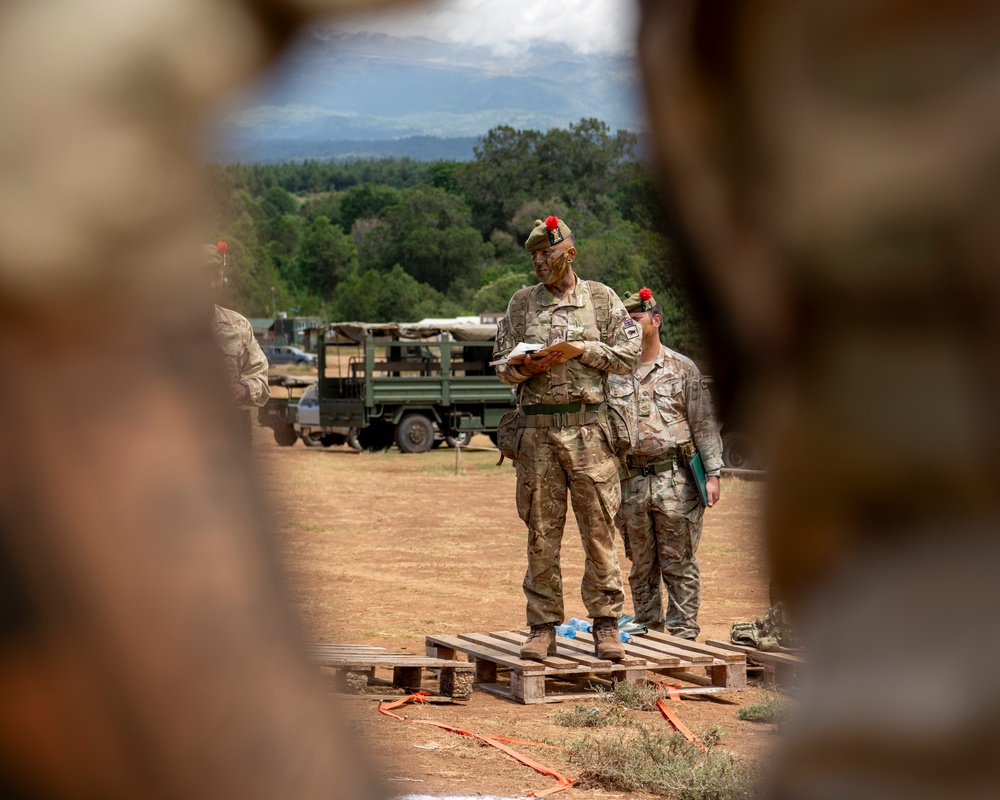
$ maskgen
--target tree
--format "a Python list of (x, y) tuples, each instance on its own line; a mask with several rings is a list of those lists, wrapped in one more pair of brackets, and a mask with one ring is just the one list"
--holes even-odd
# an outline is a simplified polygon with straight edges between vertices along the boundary
[(313, 220), (302, 239), (298, 253), (298, 271), (302, 281), (308, 288), (326, 301), (330, 301), (338, 284), (346, 278), (357, 265), (357, 252), (352, 239), (326, 217), (320, 216)]
[(581, 278), (599, 281), (611, 287), (620, 295), (626, 291), (636, 292), (641, 287), (644, 277), (649, 271), (649, 263), (645, 254), (636, 243), (642, 232), (629, 223), (620, 223), (601, 235), (577, 240), (578, 259), (574, 264), (574, 271)]
[(261, 240), (267, 243), (264, 249), (283, 279), (292, 284), (297, 283), (299, 278), (295, 257), (302, 235), (300, 216), (285, 213), (279, 216), (267, 219), (257, 225), (258, 234)]
[(481, 314), (488, 311), (498, 311), (505, 310), (513, 294), (524, 286), (537, 282), (532, 278), (528, 278), (523, 273), (512, 272), (503, 275), (480, 288), (475, 294), (472, 301), (472, 309), (474, 313)]
[(456, 171), (460, 168), (458, 162), (450, 161), (440, 161), (432, 164), (429, 168), (429, 183), (436, 188), (441, 189), (450, 193), (454, 193), (457, 189)]
[(417, 281), (397, 264), (387, 272), (353, 270), (339, 287), (330, 308), (331, 318), (340, 321), (355, 320), (369, 322), (414, 322), (426, 317), (456, 315), (457, 308), (431, 287)]
[(537, 178), (538, 160), (536, 145), (541, 135), (536, 131), (520, 131), (508, 126), (499, 126), (490, 130), (475, 149), (476, 158), (457, 172), (457, 181), (472, 212), (473, 223), (485, 238), (494, 228), (506, 229), (515, 210), (534, 195)]
[(298, 213), (299, 202), (291, 194), (279, 187), (273, 187), (268, 190), (263, 199), (261, 206), (266, 216), (272, 218), (287, 214)]
[(340, 223), (344, 232), (349, 233), (357, 220), (376, 218), (388, 207), (399, 204), (402, 198), (399, 190), (389, 186), (366, 183), (351, 187), (343, 194), (340, 204)]
[(398, 263), (419, 282), (428, 284), (442, 293), (463, 285), (475, 287), (478, 283), (478, 276), (491, 250), (472, 226), (470, 212), (461, 198), (430, 186), (425, 185), (402, 191), (401, 203), (387, 208), (382, 212), (380, 225), (367, 236), (362, 255), (366, 267), (385, 270)]

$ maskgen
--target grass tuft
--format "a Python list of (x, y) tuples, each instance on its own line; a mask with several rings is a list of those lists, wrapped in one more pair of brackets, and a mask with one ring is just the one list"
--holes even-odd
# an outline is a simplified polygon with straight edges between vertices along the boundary
[(666, 689), (658, 688), (653, 684), (622, 681), (616, 681), (610, 690), (597, 686), (597, 698), (622, 708), (641, 711), (656, 711), (656, 701), (667, 699), (669, 695)]
[(613, 705), (607, 708), (601, 708), (576, 704), (572, 710), (559, 710), (555, 716), (556, 722), (563, 727), (590, 728), (598, 728), (612, 726), (622, 726), (630, 723), (630, 718), (622, 707)]
[[(651, 793), (681, 800), (748, 800), (757, 796), (761, 768), (757, 762), (738, 759), (728, 752), (717, 750), (710, 744), (706, 752), (694, 746), (678, 734), (668, 734), (649, 730), (640, 724), (630, 728), (599, 734), (593, 734), (571, 745), (571, 760), (581, 768), (580, 782), (584, 785), (619, 791)], [(710, 742), (715, 736), (707, 735), (702, 738)]]
[(782, 724), (786, 723), (791, 713), (791, 705), (787, 699), (777, 694), (771, 694), (762, 702), (739, 708), (737, 712), (737, 718), (746, 721)]

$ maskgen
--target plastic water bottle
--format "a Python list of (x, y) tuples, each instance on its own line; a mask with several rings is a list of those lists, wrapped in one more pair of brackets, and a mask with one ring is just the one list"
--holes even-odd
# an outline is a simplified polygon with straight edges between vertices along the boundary
[(623, 644), (632, 643), (633, 640), (631, 635), (624, 631), (620, 631), (620, 639)]
[(566, 625), (585, 633), (592, 633), (592, 623), (588, 621), (577, 618), (571, 618), (567, 621)]
[(568, 624), (561, 625), (557, 625), (555, 629), (557, 636), (561, 636), (565, 638), (575, 639), (576, 637), (577, 629)]

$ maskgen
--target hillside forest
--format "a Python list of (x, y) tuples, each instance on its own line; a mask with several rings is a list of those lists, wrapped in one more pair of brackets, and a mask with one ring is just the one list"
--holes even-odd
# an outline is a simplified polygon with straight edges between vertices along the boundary
[(697, 357), (704, 347), (673, 269), (670, 243), (659, 229), (663, 216), (648, 164), (637, 155), (635, 134), (611, 130), (599, 120), (584, 119), (568, 128), (543, 132), (500, 126), (489, 131), (476, 147), (473, 160), (425, 162), (405, 158), (209, 166), (208, 236), (229, 242), (228, 283), (221, 303), (252, 317), (268, 317), (285, 310), (290, 316), (318, 316), (330, 321), (403, 322), (504, 310), (514, 290), (537, 282), (523, 244), (535, 221), (554, 214), (565, 220), (575, 234), (578, 256), (573, 268), (580, 277), (604, 282), (621, 295), (648, 285), (665, 308), (664, 339), (674, 348)]

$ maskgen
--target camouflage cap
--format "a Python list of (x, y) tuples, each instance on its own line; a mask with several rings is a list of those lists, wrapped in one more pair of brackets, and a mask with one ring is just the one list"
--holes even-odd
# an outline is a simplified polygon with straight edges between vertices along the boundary
[(625, 293), (622, 299), (626, 309), (629, 312), (638, 311), (642, 312), (651, 311), (655, 308), (656, 302), (652, 295), (651, 290), (647, 287), (643, 287), (638, 293), (634, 295), (629, 292)]
[(547, 248), (572, 237), (572, 233), (566, 224), (554, 216), (548, 216), (545, 221), (535, 220), (535, 226), (525, 243), (526, 250), (531, 251)]
[(214, 245), (207, 244), (201, 246), (201, 262), (205, 268), (223, 269), (226, 265), (226, 254), (228, 247), (228, 243), (221, 241)]

